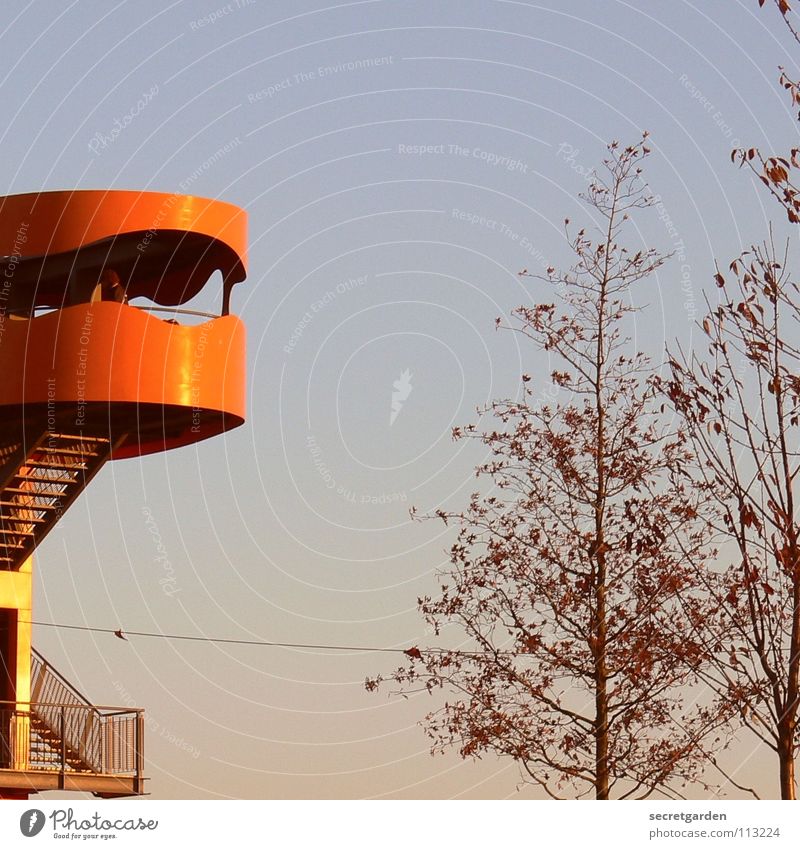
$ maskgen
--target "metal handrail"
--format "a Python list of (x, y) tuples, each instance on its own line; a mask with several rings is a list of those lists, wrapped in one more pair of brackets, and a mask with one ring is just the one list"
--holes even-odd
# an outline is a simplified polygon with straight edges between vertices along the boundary
[(7, 700), (0, 700), (0, 708), (6, 707), (20, 711), (23, 709), (16, 707), (22, 705), (32, 707), (51, 707), (79, 709), (85, 710), (90, 708), (99, 712), (103, 712), (102, 716), (107, 716), (122, 715), (126, 713), (144, 713), (146, 709), (138, 707), (130, 707), (76, 703), (45, 702), (41, 701), (36, 702)]
[(91, 705), (91, 701), (85, 696), (61, 673), (48, 661), (44, 657), (41, 653), (36, 650), (35, 647), (31, 647), (32, 661), (32, 667), (34, 659), (48, 669), (60, 682), (64, 688), (87, 705)]
[(91, 706), (78, 704), (12, 703), (5, 700), (0, 703), (0, 769), (67, 773), (130, 776), (139, 779), (143, 778), (143, 747), (144, 715), (141, 709), (118, 710), (105, 714)]
[(162, 307), (147, 307), (134, 304), (128, 304), (128, 305), (145, 312), (157, 312), (174, 314), (198, 316), (213, 319), (223, 317), (219, 314), (211, 313), (201, 311)]
[[(22, 737), (26, 722), (28, 744), (42, 736), (36, 724), (43, 726), (61, 745), (61, 771), (67, 770), (67, 750), (81, 769), (97, 773), (119, 772), (138, 773), (138, 768), (143, 718), (143, 711), (115, 706), (104, 708), (93, 704), (81, 693), (38, 652), (32, 649), (31, 680), (33, 702), (16, 701), (13, 708), (4, 710), (22, 724)], [(51, 750), (43, 760), (44, 768), (52, 768), (53, 754)], [(17, 751), (17, 757), (24, 757), (24, 743), (22, 752)]]
[[(161, 307), (148, 307), (135, 304), (126, 303), (121, 305), (132, 307), (141, 311), (148, 312), (184, 315), (195, 316), (213, 319), (224, 317), (220, 314), (212, 313), (201, 311), (177, 308)], [(41, 312), (51, 312), (60, 310), (69, 306), (77, 306), (80, 304), (65, 304), (59, 307), (47, 306), (37, 306), (31, 311), (34, 317)]]

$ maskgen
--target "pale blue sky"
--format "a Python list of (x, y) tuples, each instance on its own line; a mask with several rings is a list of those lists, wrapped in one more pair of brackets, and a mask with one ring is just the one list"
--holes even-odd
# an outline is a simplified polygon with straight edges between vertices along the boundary
[[(250, 214), (250, 277), (234, 293), (233, 307), (249, 328), (249, 419), (243, 428), (199, 446), (107, 467), (38, 552), (35, 610), (37, 620), (250, 639), (403, 647), (429, 641), (415, 609), (416, 597), (433, 589), (448, 539), (437, 524), (409, 524), (408, 508), (461, 504), (471, 489), (475, 452), (450, 440), (450, 427), (473, 420), (476, 405), (515, 392), (521, 370), (538, 373), (546, 364), (512, 336), (494, 332), (494, 318), (546, 292), (516, 272), (565, 259), (561, 219), (580, 217), (581, 172), (598, 163), (610, 138), (634, 141), (645, 127), (653, 134), (647, 175), (674, 229), (654, 215), (639, 220), (643, 243), (686, 250), (642, 291), (638, 342), (658, 359), (667, 339), (692, 344), (691, 318), (709, 287), (715, 256), (724, 262), (765, 231), (766, 215), (782, 216), (728, 158), (733, 143), (785, 149), (796, 139), (796, 122), (776, 78), (779, 63), (792, 68), (797, 56), (774, 14), (751, 0), (542, 2), (373, 0), (327, 6), (317, 2), (83, 2), (22, 4), (3, 17), (3, 194), (72, 187), (185, 191), (238, 203)], [(391, 656), (190, 645), (37, 629), (35, 645), (98, 703), (138, 704), (147, 708), (150, 787), (155, 798), (515, 796), (518, 780), (513, 764), (428, 757), (426, 738), (415, 723), (432, 703), (427, 697), (398, 701), (364, 692), (364, 677), (391, 669)], [(769, 793), (772, 763), (755, 753), (743, 769)], [(392, 384), (409, 370), (411, 391), (391, 424)], [(168, 554), (169, 568), (157, 561), (156, 532)], [(744, 762), (752, 750), (744, 740), (733, 761)]]

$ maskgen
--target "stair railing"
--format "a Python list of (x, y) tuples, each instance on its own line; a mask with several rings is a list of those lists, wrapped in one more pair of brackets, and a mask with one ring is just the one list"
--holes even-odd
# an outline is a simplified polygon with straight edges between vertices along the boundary
[[(0, 701), (0, 770), (41, 771), (129, 776), (143, 779), (143, 740), (144, 718), (142, 709), (127, 709), (68, 704), (40, 703), (28, 703)], [(82, 748), (76, 748), (70, 740), (71, 728), (86, 726), (89, 713), (93, 732), (88, 747), (82, 742)]]
[(142, 747), (142, 713), (141, 709), (111, 708), (102, 709), (94, 705), (38, 652), (32, 648), (31, 679), (31, 722), (35, 732), (40, 723), (59, 741), (62, 749), (62, 767), (69, 758), (75, 768), (83, 768), (91, 772), (108, 774), (137, 773)]

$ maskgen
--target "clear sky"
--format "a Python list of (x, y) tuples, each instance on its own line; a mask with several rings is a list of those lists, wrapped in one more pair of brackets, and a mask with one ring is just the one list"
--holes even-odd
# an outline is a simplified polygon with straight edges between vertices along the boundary
[[(653, 135), (647, 176), (664, 207), (639, 221), (642, 243), (679, 253), (642, 292), (636, 342), (658, 360), (668, 340), (690, 346), (717, 258), (722, 264), (765, 233), (767, 218), (784, 216), (728, 158), (735, 144), (782, 150), (794, 143), (798, 125), (777, 80), (779, 64), (795, 72), (798, 55), (771, 8), (759, 11), (757, 0), (542, 0), (368, 1), (326, 5), (318, 0), (214, 0), (56, 3), (38, 1), (5, 10), (2, 24), (3, 194), (78, 187), (178, 191), (224, 199), (249, 210), (251, 275), (234, 292), (233, 306), (248, 328), (249, 418), (244, 427), (198, 446), (107, 466), (39, 549), (34, 616), (39, 621), (230, 638), (400, 648), (432, 641), (416, 611), (416, 597), (434, 590), (450, 537), (438, 523), (410, 523), (408, 510), (462, 505), (474, 485), (475, 451), (450, 440), (450, 427), (475, 420), (475, 408), (491, 398), (516, 394), (522, 370), (541, 375), (547, 363), (513, 336), (495, 332), (493, 319), (548, 292), (517, 274), (566, 260), (560, 222), (582, 216), (577, 194), (611, 138), (634, 142), (645, 128)], [(364, 677), (392, 670), (393, 655), (193, 644), (36, 628), (35, 646), (97, 703), (145, 706), (147, 713), (146, 761), (155, 798), (529, 797), (512, 763), (431, 756), (417, 720), (436, 703), (426, 695), (406, 700), (364, 692)], [(775, 794), (773, 763), (743, 738), (729, 761), (766, 794)], [(393, 390), (405, 398), (392, 410)]]

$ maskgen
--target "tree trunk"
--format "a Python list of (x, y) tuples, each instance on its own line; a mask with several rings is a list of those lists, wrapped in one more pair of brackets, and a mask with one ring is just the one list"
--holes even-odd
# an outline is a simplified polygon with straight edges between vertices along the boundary
[(791, 720), (787, 722), (782, 722), (779, 727), (779, 735), (778, 752), (780, 767), (780, 787), (782, 800), (796, 800), (796, 791), (794, 761), (794, 724)]
[(593, 556), (595, 560), (596, 576), (595, 592), (596, 616), (592, 637), (594, 642), (595, 692), (596, 711), (595, 716), (595, 778), (596, 800), (609, 800), (608, 682), (607, 656), (607, 633), (606, 586), (607, 578), (605, 546), (606, 470), (605, 464), (606, 450), (605, 417), (606, 411), (603, 397), (605, 354), (605, 326), (607, 319), (606, 303), (609, 272), (609, 258), (611, 254), (614, 228), (614, 213), (619, 185), (614, 188), (614, 203), (609, 217), (604, 256), (605, 266), (600, 291), (598, 311), (598, 331), (595, 364), (595, 407), (597, 415), (596, 450), (597, 489), (594, 506), (595, 534)]
[[(597, 648), (595, 662), (595, 678), (596, 688), (595, 692), (596, 710), (595, 745), (596, 779), (595, 783), (597, 800), (609, 800), (608, 725), (608, 708), (606, 650), (605, 568), (601, 568), (602, 582), (597, 589)], [(604, 560), (603, 554), (600, 560)]]

